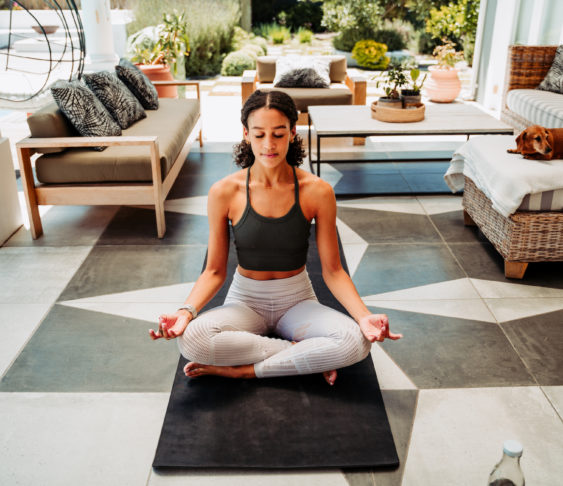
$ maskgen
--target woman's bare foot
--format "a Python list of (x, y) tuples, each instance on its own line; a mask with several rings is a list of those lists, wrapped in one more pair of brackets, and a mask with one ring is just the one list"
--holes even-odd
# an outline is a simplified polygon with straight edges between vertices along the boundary
[(323, 372), (323, 376), (329, 385), (333, 386), (337, 377), (337, 372), (336, 370), (333, 370), (329, 371)]
[(183, 370), (186, 376), (193, 378), (206, 375), (213, 375), (231, 378), (255, 378), (254, 365), (228, 366), (217, 366), (201, 364), (193, 362), (188, 362)]

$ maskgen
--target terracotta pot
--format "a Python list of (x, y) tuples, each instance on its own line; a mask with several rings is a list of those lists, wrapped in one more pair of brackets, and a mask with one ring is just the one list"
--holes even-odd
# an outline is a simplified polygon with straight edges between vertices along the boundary
[(431, 101), (438, 102), (452, 102), (458, 95), (461, 89), (461, 83), (459, 78), (457, 69), (452, 69), (448, 70), (444, 69), (439, 69), (434, 66), (429, 67), (430, 75), (425, 84), (426, 94)]
[[(139, 69), (152, 81), (169, 81), (174, 79), (170, 71), (170, 67), (168, 65), (160, 64), (150, 65), (136, 64)], [(178, 91), (176, 86), (160, 86), (156, 87), (159, 97), (164, 98), (178, 98)]]

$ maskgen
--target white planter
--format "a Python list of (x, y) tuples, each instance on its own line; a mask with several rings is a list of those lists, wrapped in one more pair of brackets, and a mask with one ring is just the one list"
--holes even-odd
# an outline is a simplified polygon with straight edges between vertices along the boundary
[(14, 169), (9, 142), (8, 138), (0, 138), (0, 246), (23, 224), (21, 214), (18, 198), (18, 193)]

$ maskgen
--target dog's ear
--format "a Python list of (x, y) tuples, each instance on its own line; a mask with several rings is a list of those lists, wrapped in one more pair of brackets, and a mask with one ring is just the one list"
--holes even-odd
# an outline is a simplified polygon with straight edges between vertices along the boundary
[(522, 153), (524, 140), (525, 140), (526, 132), (524, 131), (520, 133), (516, 139), (516, 143), (517, 147), (516, 149), (517, 153)]

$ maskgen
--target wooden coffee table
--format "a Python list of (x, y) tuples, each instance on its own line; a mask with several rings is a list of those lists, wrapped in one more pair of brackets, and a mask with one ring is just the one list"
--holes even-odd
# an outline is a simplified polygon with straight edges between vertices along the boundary
[[(329, 159), (321, 160), (321, 142), (322, 138), (343, 137), (425, 135), (464, 135), (468, 136), (479, 134), (514, 134), (514, 128), (502, 122), (473, 106), (459, 102), (447, 104), (426, 103), (425, 119), (419, 122), (405, 123), (394, 123), (382, 122), (371, 117), (371, 107), (364, 105), (317, 106), (309, 106), (309, 125), (308, 129), (309, 155), (311, 170), (314, 174), (313, 161), (317, 163), (316, 175), (320, 176), (320, 163), (346, 162), (346, 159)], [(311, 140), (312, 125), (316, 131), (317, 139), (316, 161), (312, 159)], [(423, 161), (423, 158), (410, 159), (380, 160), (382, 162), (391, 162), (395, 161), (408, 162)], [(361, 159), (352, 162), (377, 162), (378, 160), (366, 160)], [(433, 157), (432, 161), (449, 159), (437, 159)]]

